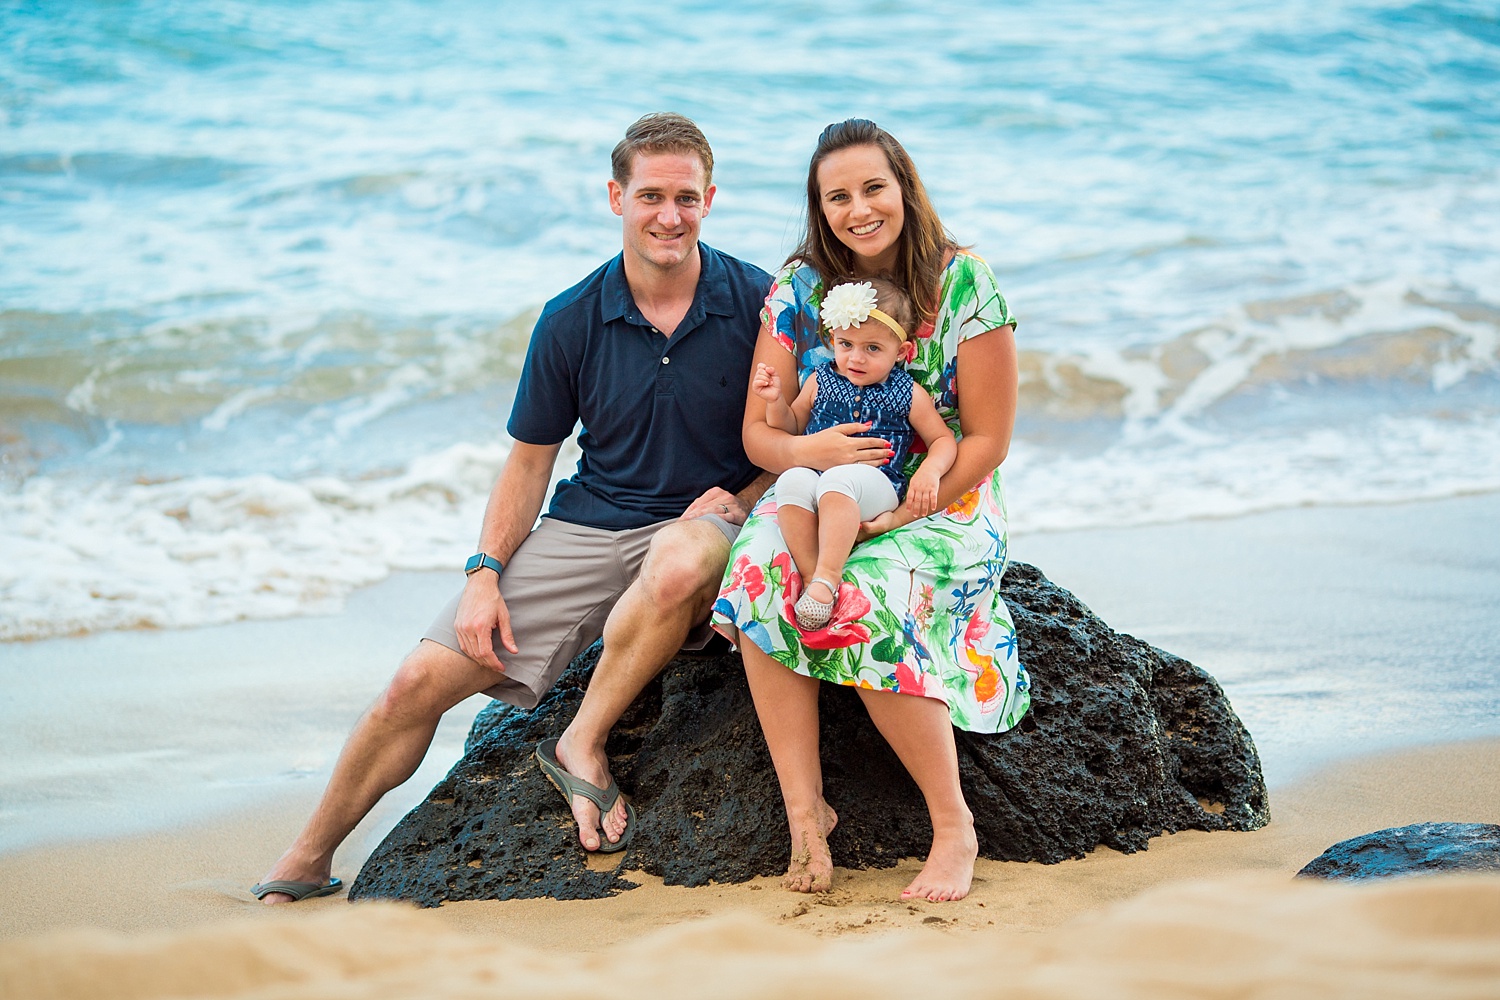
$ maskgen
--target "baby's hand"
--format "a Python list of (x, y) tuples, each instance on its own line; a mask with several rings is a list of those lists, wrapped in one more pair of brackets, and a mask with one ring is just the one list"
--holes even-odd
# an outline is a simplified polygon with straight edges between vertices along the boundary
[(923, 469), (919, 469), (909, 481), (906, 503), (908, 510), (913, 517), (924, 517), (937, 511), (937, 496), (940, 478), (935, 474), (928, 473)]
[(752, 390), (760, 397), (768, 402), (774, 402), (782, 398), (781, 387), (781, 381), (776, 371), (763, 363), (759, 363), (757, 367), (752, 382)]

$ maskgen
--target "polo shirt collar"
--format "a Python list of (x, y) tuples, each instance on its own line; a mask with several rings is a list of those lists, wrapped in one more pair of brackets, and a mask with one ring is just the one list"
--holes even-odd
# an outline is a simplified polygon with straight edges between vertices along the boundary
[(604, 275), (600, 301), (603, 321), (608, 322), (628, 316), (637, 311), (625, 275), (622, 251), (609, 264)]
[(698, 294), (694, 297), (702, 303), (705, 312), (723, 316), (734, 316), (735, 312), (727, 267), (721, 254), (700, 242), (699, 247), (702, 260)]
[[(693, 303), (684, 319), (684, 323), (698, 320), (704, 312), (727, 317), (735, 314), (727, 267), (719, 253), (700, 241), (699, 246), (701, 265), (700, 275)], [(604, 276), (601, 297), (602, 318), (606, 322), (633, 316), (642, 322), (626, 279), (622, 252), (609, 263)]]

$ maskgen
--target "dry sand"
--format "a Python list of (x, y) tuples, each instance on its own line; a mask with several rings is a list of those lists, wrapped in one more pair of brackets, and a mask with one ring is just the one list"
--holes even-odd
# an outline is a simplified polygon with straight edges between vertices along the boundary
[(461, 902), (426, 912), (392, 904), (348, 905), (341, 897), (270, 909), (256, 904), (245, 889), (298, 823), (307, 803), (299, 800), (197, 830), (32, 851), (0, 859), (0, 997), (214, 997), (721, 996), (953, 996), (1500, 997), (1500, 876), (1433, 877), (1354, 886), (1292, 881), (1292, 873), (1334, 841), (1384, 827), (1429, 820), (1493, 822), (1500, 818), (1500, 740), (1410, 749), (1331, 765), (1273, 794), (1273, 822), (1256, 833), (1186, 833), (1154, 840), (1148, 852), (1127, 856), (1107, 850), (1055, 866), (981, 862), (972, 895), (957, 904), (907, 904), (895, 898), (917, 863), (882, 871), (837, 871), (835, 892), (818, 898), (789, 895), (772, 879), (686, 890), (640, 875), (641, 888), (602, 901)]

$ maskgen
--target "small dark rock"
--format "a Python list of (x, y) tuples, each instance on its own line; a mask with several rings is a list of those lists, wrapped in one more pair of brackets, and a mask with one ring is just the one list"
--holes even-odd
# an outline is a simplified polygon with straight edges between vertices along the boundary
[(1356, 880), (1446, 872), (1500, 871), (1500, 824), (1433, 822), (1386, 829), (1338, 842), (1297, 872), (1298, 877)]
[[(476, 719), (463, 759), (373, 852), (349, 896), (403, 898), (430, 906), (457, 899), (604, 897), (634, 886), (618, 872), (628, 866), (686, 886), (738, 881), (785, 871), (790, 848), (779, 789), (737, 655), (675, 659), (615, 727), (608, 745), (614, 775), (637, 809), (639, 829), (618, 870), (592, 870), (577, 842), (571, 812), (531, 759), (535, 743), (561, 732), (576, 711), (601, 648), (597, 645), (575, 660), (535, 710), (486, 709)], [(1113, 631), (1074, 597), (1027, 564), (1012, 563), (1001, 586), (1017, 624), (1021, 657), (1032, 677), (1033, 707), (1019, 727), (993, 736), (956, 733), (961, 776), (984, 858), (1051, 863), (1084, 855), (1099, 845), (1133, 853), (1162, 831), (1258, 829), (1268, 821), (1268, 799), (1255, 747), (1215, 680), (1191, 663)], [(932, 834), (921, 795), (850, 689), (824, 684), (819, 700), (826, 797), (841, 819), (829, 842), (837, 865), (854, 868), (885, 867), (926, 853)]]

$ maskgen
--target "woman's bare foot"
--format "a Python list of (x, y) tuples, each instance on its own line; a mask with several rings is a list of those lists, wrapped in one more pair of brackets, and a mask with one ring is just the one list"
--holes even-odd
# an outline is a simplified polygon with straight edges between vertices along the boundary
[(958, 900), (965, 897), (970, 890), (977, 851), (977, 841), (971, 823), (936, 833), (926, 862), (917, 876), (901, 893), (902, 900), (923, 899), (936, 902)]
[(814, 814), (795, 817), (789, 814), (792, 844), (792, 853), (788, 871), (784, 879), (784, 887), (791, 891), (809, 893), (830, 891), (832, 887), (832, 861), (826, 838), (837, 825), (837, 815), (825, 801), (821, 801)]

